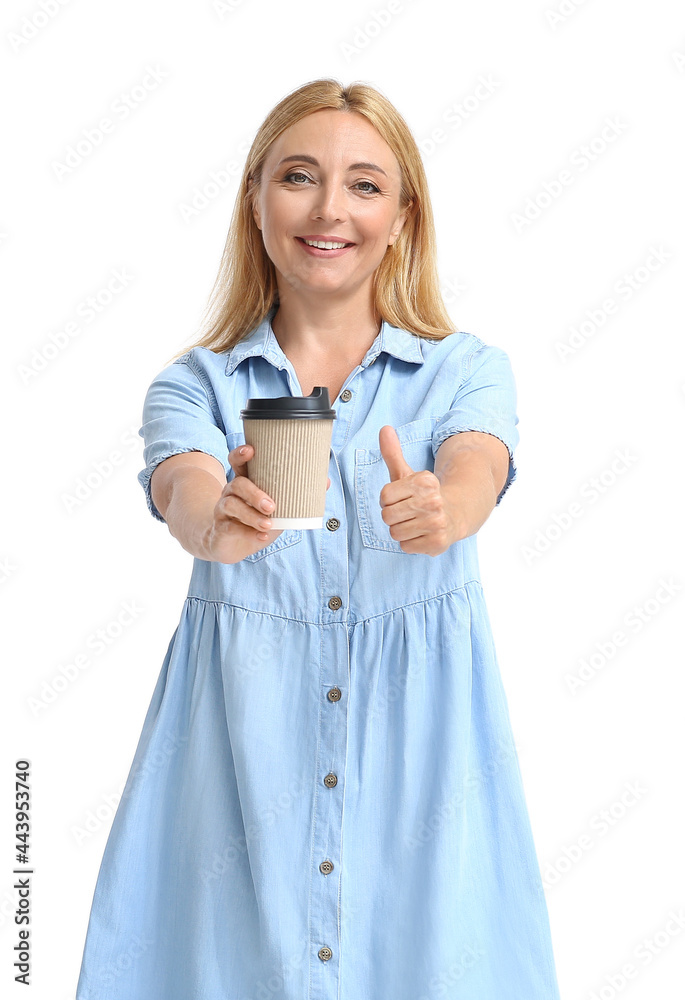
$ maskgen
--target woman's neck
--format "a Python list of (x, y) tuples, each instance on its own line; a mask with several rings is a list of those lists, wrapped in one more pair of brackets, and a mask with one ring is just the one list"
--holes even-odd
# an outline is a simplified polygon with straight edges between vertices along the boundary
[(279, 345), (287, 356), (317, 356), (338, 357), (342, 359), (363, 355), (374, 341), (380, 331), (382, 324), (380, 317), (376, 319), (368, 309), (343, 309), (339, 307), (317, 310), (314, 316), (309, 310), (285, 306), (281, 303), (272, 318), (271, 325)]

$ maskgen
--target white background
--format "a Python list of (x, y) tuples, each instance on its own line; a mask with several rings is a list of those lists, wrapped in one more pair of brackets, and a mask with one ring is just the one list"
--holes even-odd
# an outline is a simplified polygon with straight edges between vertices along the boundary
[[(173, 353), (193, 341), (217, 270), (247, 148), (264, 116), (290, 90), (320, 76), (374, 84), (398, 107), (423, 150), (437, 228), (441, 283), (454, 325), (508, 352), (519, 393), (518, 479), (479, 533), (481, 569), (546, 892), (562, 1000), (669, 1000), (681, 995), (685, 932), (668, 914), (685, 912), (683, 869), (682, 627), (685, 589), (682, 458), (685, 375), (683, 304), (685, 16), (675, 1), (438, 2), (294, 4), (233, 0), (233, 4), (47, 1), (5, 3), (2, 13), (2, 321), (3, 513), (0, 543), (3, 631), (0, 874), (0, 973), (7, 998), (28, 995), (14, 983), (14, 761), (31, 760), (33, 1000), (73, 1000), (97, 871), (157, 677), (186, 592), (193, 559), (148, 512), (136, 476), (143, 465), (139, 428), (145, 390)], [(115, 128), (75, 166), (59, 174), (69, 151), (106, 116)], [(81, 303), (105, 290), (115, 270), (130, 277), (88, 323)], [(125, 94), (141, 99), (124, 119), (112, 112)], [(108, 645), (97, 655), (87, 643), (97, 629), (107, 629)], [(116, 621), (128, 601), (140, 610), (124, 629)], [(80, 332), (51, 346), (70, 321)], [(572, 691), (583, 660), (590, 661), (585, 680)], [(69, 505), (86, 476), (93, 488)], [(231, 159), (238, 167), (212, 187)], [(572, 183), (552, 185), (565, 169)], [(68, 669), (85, 652), (87, 667)], [(576, 346), (561, 357), (576, 328)]]

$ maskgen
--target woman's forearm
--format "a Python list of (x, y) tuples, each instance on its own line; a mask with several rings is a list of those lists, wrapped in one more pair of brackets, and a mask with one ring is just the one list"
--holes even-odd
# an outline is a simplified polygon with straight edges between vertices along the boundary
[(437, 453), (441, 461), (436, 461), (435, 474), (440, 481), (440, 490), (450, 509), (455, 536), (450, 543), (475, 534), (491, 514), (506, 476), (505, 460), (508, 468), (508, 458), (504, 458), (504, 445), (497, 457), (497, 470), (492, 466), (495, 459), (493, 447), (497, 449), (500, 443), (493, 445), (494, 438), (486, 442), (486, 448), (475, 444), (463, 444), (454, 437), (446, 440)]
[(182, 466), (175, 470), (168, 486), (168, 501), (166, 512), (162, 512), (170, 532), (190, 554), (201, 559), (211, 560), (207, 547), (208, 534), (213, 522), (214, 509), (223, 489), (216, 477), (206, 470), (192, 466)]
[(451, 541), (462, 539), (476, 533), (488, 518), (495, 505), (496, 497), (489, 465), (480, 454), (463, 451), (455, 461), (453, 475), (445, 478), (441, 485), (441, 492), (453, 511), (452, 522), (458, 526), (457, 537)]

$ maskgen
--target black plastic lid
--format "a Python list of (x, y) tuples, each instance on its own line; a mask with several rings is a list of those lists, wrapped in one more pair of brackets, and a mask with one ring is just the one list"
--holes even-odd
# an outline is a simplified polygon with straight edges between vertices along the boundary
[(336, 419), (336, 411), (330, 407), (328, 387), (316, 385), (309, 396), (290, 396), (271, 398), (252, 398), (247, 400), (246, 407), (240, 411), (240, 419), (291, 419), (295, 418)]

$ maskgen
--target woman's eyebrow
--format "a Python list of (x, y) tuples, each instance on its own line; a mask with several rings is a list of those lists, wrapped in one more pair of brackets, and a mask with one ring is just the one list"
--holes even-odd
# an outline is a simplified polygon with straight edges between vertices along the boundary
[[(306, 154), (295, 154), (282, 158), (277, 165), (277, 166), (290, 161), (304, 161), (318, 167), (320, 165), (316, 159)], [(387, 177), (386, 172), (378, 165), (368, 162), (358, 162), (349, 166), (347, 170), (364, 169), (370, 169), (379, 172)]]

